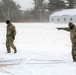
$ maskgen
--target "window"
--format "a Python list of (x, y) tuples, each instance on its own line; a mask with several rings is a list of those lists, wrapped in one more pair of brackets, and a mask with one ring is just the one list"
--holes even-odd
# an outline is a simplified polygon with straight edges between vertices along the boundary
[(58, 21), (60, 21), (60, 19), (58, 17)]
[(70, 18), (70, 21), (72, 21), (72, 18)]
[(64, 21), (66, 21), (66, 18), (64, 18)]
[(50, 20), (53, 21), (53, 18)]

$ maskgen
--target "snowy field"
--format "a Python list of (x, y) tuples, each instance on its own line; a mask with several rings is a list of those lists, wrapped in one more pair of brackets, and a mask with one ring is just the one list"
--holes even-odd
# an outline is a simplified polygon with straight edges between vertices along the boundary
[[(1, 65), (0, 68), (0, 75), (76, 75), (76, 63), (71, 61), (74, 61), (72, 60), (71, 51), (71, 44), (69, 32), (63, 31), (59, 31), (55, 28), (60, 27), (68, 27), (68, 24), (62, 24), (46, 23), (12, 23), (16, 26), (17, 34), (14, 42), (17, 48), (17, 52), (18, 51), (15, 55), (13, 52), (13, 50), (12, 49), (12, 53), (8, 54), (6, 52), (6, 48), (5, 44), (6, 40), (6, 24), (4, 23), (0, 23), (0, 61), (7, 60), (8, 60), (9, 63), (15, 63), (9, 60), (18, 60), (18, 61), (15, 62), (19, 64), (9, 65)], [(17, 59), (22, 59), (22, 61), (20, 61)]]

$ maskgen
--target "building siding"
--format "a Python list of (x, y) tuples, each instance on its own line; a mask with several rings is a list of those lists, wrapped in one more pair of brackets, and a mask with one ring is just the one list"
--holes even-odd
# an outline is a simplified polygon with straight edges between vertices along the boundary
[(76, 15), (71, 16), (69, 15), (63, 16), (65, 15), (61, 16), (51, 16), (49, 17), (49, 21), (53, 23), (67, 23), (71, 21), (72, 22), (76, 23)]

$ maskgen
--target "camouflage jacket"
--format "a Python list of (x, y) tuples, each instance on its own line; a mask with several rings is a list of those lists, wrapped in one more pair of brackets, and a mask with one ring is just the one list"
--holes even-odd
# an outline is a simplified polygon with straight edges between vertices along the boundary
[(15, 37), (16, 33), (16, 30), (14, 25), (10, 23), (10, 24), (7, 25), (7, 32), (6, 37)]
[(76, 42), (76, 26), (74, 26), (73, 29), (71, 29), (68, 27), (62, 28), (62, 30), (65, 30), (70, 32), (70, 37), (72, 44), (75, 40)]

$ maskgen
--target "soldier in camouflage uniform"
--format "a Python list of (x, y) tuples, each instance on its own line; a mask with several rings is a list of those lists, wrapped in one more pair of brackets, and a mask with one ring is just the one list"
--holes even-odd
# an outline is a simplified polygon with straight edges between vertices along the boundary
[(14, 54), (15, 53), (17, 52), (16, 48), (13, 43), (16, 35), (16, 31), (15, 26), (9, 21), (11, 20), (7, 20), (6, 22), (7, 26), (7, 30), (6, 39), (6, 43), (7, 53), (8, 53), (12, 52), (10, 50), (11, 46), (14, 50)]
[(69, 22), (68, 26), (70, 27), (58, 28), (56, 29), (61, 30), (69, 31), (70, 33), (70, 37), (72, 44), (72, 55), (73, 61), (76, 61), (76, 26), (71, 22)]

